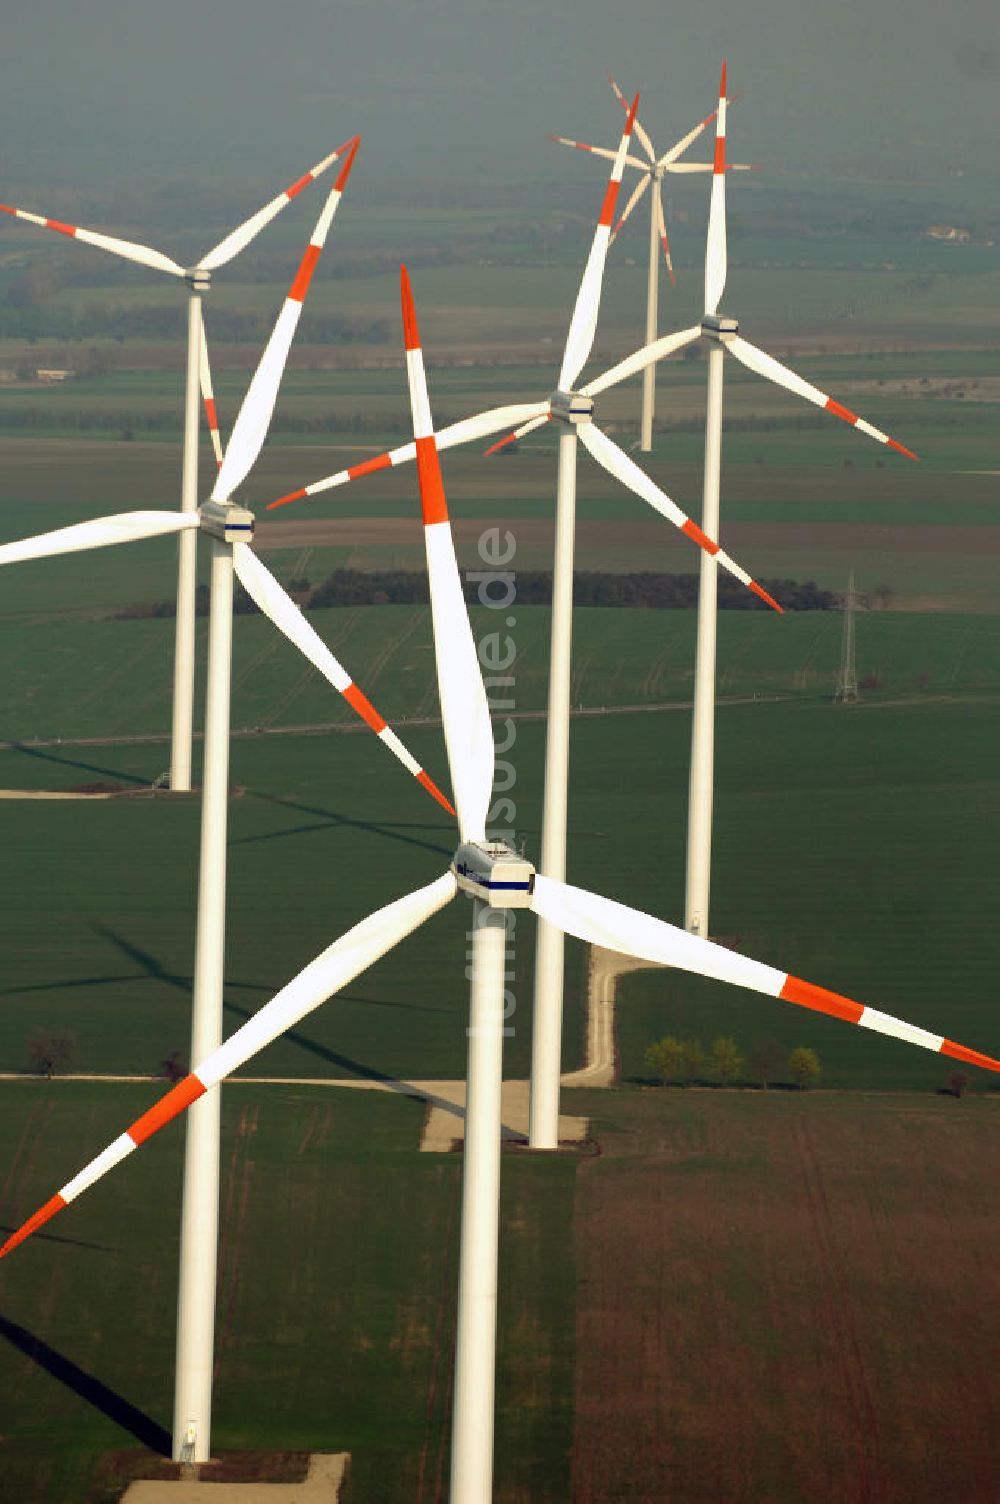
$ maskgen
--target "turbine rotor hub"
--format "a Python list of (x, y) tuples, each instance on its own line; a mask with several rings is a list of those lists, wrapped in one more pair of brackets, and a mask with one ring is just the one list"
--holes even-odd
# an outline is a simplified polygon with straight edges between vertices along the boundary
[(209, 500), (200, 509), (201, 529), (210, 536), (227, 543), (250, 542), (254, 536), (255, 520), (253, 514), (245, 508), (227, 503), (222, 503)]
[(707, 314), (702, 318), (701, 329), (702, 336), (722, 344), (728, 343), (738, 334), (739, 328), (738, 320), (728, 317), (715, 314)]
[(593, 399), (576, 392), (565, 392), (557, 389), (549, 398), (550, 417), (554, 420), (570, 426), (575, 426), (592, 421), (594, 412), (594, 404)]
[(211, 284), (211, 273), (198, 267), (185, 270), (184, 279), (192, 293), (203, 295), (208, 292)]
[(529, 861), (503, 842), (463, 842), (456, 851), (451, 868), (462, 891), (478, 899), (489, 907), (502, 909), (529, 908), (534, 884), (535, 869)]

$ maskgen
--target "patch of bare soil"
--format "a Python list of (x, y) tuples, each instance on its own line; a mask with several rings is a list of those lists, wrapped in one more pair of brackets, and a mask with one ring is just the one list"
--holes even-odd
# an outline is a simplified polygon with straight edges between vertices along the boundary
[[(891, 551), (895, 553), (939, 553), (980, 555), (1000, 553), (1000, 528), (989, 526), (942, 526), (914, 524), (898, 528), (878, 525), (807, 522), (785, 522), (778, 524), (733, 523), (726, 530), (727, 546), (782, 551), (821, 550), (825, 548)], [(258, 529), (257, 544), (261, 552), (310, 546), (390, 549), (420, 546), (420, 518), (358, 518), (320, 519), (303, 515), (300, 520), (263, 523)], [(665, 536), (662, 521), (634, 522), (612, 519), (577, 521), (577, 546), (597, 553), (620, 548), (625, 535), (631, 548), (650, 548), (656, 556), (664, 550)], [(551, 517), (517, 519), (518, 548), (542, 544), (551, 550), (553, 526)], [(506, 526), (502, 518), (493, 523), (478, 519), (453, 519), (452, 525), (458, 546), (474, 550), (486, 526)]]
[(133, 1479), (123, 1496), (124, 1504), (336, 1504), (345, 1475), (349, 1453), (330, 1454), (237, 1452), (224, 1454), (198, 1467), (186, 1468), (173, 1463), (162, 1463), (157, 1477), (131, 1475)]
[(654, 1100), (657, 1110), (602, 1132), (603, 1156), (579, 1163), (574, 1241), (577, 1272), (576, 1417), (570, 1495), (575, 1504), (658, 1504), (670, 1498), (689, 1504), (753, 1504), (782, 1500), (841, 1500), (869, 1504), (928, 1504), (946, 1496), (985, 1503), (1000, 1498), (1000, 1397), (991, 1383), (997, 1340), (996, 1213), (975, 1194), (997, 1172), (998, 1154), (992, 1115), (944, 1113), (919, 1103), (736, 1094), (678, 1095)]

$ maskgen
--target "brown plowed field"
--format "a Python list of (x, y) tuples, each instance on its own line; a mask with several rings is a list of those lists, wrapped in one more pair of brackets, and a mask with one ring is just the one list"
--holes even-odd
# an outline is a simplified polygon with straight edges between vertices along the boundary
[[(728, 547), (771, 551), (812, 551), (818, 558), (828, 548), (858, 552), (859, 557), (870, 551), (965, 554), (974, 556), (1000, 553), (1000, 527), (908, 525), (905, 529), (880, 526), (806, 522), (787, 524), (730, 524), (726, 534)], [(420, 535), (419, 518), (351, 517), (332, 519), (311, 518), (293, 521), (260, 523), (256, 536), (261, 551), (302, 547), (409, 548)], [(577, 522), (577, 549), (598, 553), (621, 546), (624, 534), (632, 548), (657, 558), (672, 540), (660, 521), (641, 522), (612, 520)], [(518, 518), (515, 524), (518, 550), (542, 544), (551, 551), (553, 524), (550, 516), (538, 519)], [(453, 519), (452, 525), (459, 548), (465, 542), (472, 551), (486, 526), (509, 527), (500, 516), (492, 523), (482, 519)]]
[(991, 1190), (1000, 1167), (1000, 1101), (672, 1090), (607, 1103), (613, 1124), (597, 1127), (605, 1154), (579, 1166), (575, 1235), (578, 1276), (576, 1418), (571, 1494), (574, 1504), (780, 1504), (841, 1501), (845, 1504), (919, 1504), (944, 1498), (986, 1504), (1000, 1500), (1000, 1386), (997, 1382), (1000, 1217)]

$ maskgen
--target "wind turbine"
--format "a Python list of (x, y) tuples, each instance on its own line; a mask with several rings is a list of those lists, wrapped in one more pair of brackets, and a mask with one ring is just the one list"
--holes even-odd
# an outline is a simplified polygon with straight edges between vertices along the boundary
[[(724, 351), (730, 352), (742, 365), (832, 414), (877, 441), (916, 461), (918, 456), (742, 337), (737, 319), (720, 315), (718, 309), (728, 274), (725, 197), (726, 153), (727, 66), (722, 62), (705, 266), (705, 309), (700, 332), (709, 341), (708, 376), (702, 527), (711, 538), (719, 538), (723, 370)], [(709, 903), (714, 763), (714, 726), (717, 572), (711, 558), (704, 554), (701, 560), (690, 775), (685, 908), (685, 928), (706, 937), (709, 932)]]
[[(453, 807), (389, 727), (251, 548), (253, 514), (230, 501), (263, 447), (287, 356), (307, 291), (356, 152), (356, 145), (329, 195), (241, 407), (210, 498), (195, 513), (132, 512), (90, 521), (0, 547), (0, 565), (165, 535), (204, 532), (212, 539), (211, 583), (201, 836), (192, 1018), (191, 1059), (199, 1059), (218, 1047), (222, 1037), (233, 574), (265, 615), (309, 658), (428, 792), (451, 814)], [(176, 1460), (205, 1461), (210, 1453), (211, 1390), (216, 1282), (219, 1152), (219, 1100), (217, 1092), (203, 1102), (189, 1120), (183, 1191), (173, 1447)]]
[[(659, 158), (649, 134), (637, 117), (633, 128), (648, 161), (629, 153), (625, 162), (639, 169), (641, 175), (611, 235), (612, 244), (646, 191), (650, 190), (650, 222), (645, 341), (648, 346), (656, 339), (657, 324), (659, 259), (661, 248), (672, 286), (676, 283), (670, 250), (662, 198), (662, 180), (668, 174), (713, 172), (713, 164), (678, 160), (715, 118), (714, 111)], [(640, 448), (644, 452), (651, 452), (655, 397), (656, 365), (652, 362), (643, 369)], [(552, 134), (553, 141), (606, 158), (615, 158), (613, 151)], [(627, 112), (629, 104), (614, 78), (609, 73), (608, 78), (615, 95)], [(748, 164), (727, 164), (728, 171), (756, 170)]]
[(743, 987), (999, 1073), (1000, 1061), (703, 939), (647, 914), (535, 872), (530, 862), (505, 844), (489, 841), (485, 828), (495, 769), (489, 708), (462, 591), (428, 401), (416, 319), (405, 269), (401, 272), (404, 325), (433, 620), (437, 676), (449, 765), (458, 808), (459, 844), (448, 870), (430, 883), (377, 910), (328, 947), (222, 1045), (208, 1053), (194, 1069), (21, 1225), (0, 1249), (1, 1260), (121, 1160), (413, 932), (461, 891), (473, 898), (473, 944), (450, 1486), (451, 1504), (489, 1504), (492, 1495), (504, 975), (507, 910), (531, 908), (538, 917), (585, 942)]
[[(626, 121), (575, 304), (555, 391), (544, 401), (499, 407), (447, 426), (435, 437), (438, 450), (494, 434), (514, 424), (519, 425), (492, 449), (496, 449), (553, 418), (560, 426), (558, 467), (541, 871), (552, 878), (565, 879), (566, 859), (573, 564), (575, 529), (577, 439), (602, 467), (669, 520), (774, 610), (780, 605), (673, 502), (594, 422), (594, 397), (700, 337), (699, 325), (661, 337), (577, 390), (574, 386), (590, 355), (595, 334), (611, 225), (638, 104), (636, 95)], [(557, 1148), (563, 988), (563, 935), (559, 927), (543, 922), (539, 926), (535, 976), (532, 1075), (529, 1136), (533, 1148)], [(269, 506), (280, 506), (372, 473), (419, 457), (419, 444), (412, 442), (284, 496)]]
[[(183, 279), (189, 288), (180, 511), (193, 516), (198, 507), (198, 390), (200, 382), (211, 437), (218, 464), (222, 464), (222, 452), (207, 355), (201, 301), (210, 288), (212, 273), (233, 259), (292, 200), (345, 153), (353, 154), (360, 138), (355, 136), (331, 153), (234, 230), (188, 269), (163, 253), (149, 247), (1, 204), (0, 210), (20, 220), (39, 225), (151, 269)], [(170, 777), (170, 789), (185, 792), (191, 789), (196, 583), (196, 544), (193, 532), (180, 531), (179, 545)], [(342, 188), (347, 167), (338, 180)]]

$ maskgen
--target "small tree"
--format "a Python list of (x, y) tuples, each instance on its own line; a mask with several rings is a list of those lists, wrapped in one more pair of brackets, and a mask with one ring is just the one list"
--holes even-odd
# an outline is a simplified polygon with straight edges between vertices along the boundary
[(724, 1086), (740, 1077), (744, 1069), (744, 1056), (735, 1041), (728, 1037), (718, 1037), (711, 1044), (709, 1054), (709, 1070)]
[(173, 1083), (178, 1082), (187, 1074), (187, 1070), (181, 1058), (180, 1051), (174, 1050), (160, 1063), (162, 1072), (166, 1079)]
[(57, 1069), (73, 1063), (76, 1051), (75, 1037), (67, 1031), (56, 1031), (37, 1027), (28, 1038), (28, 1056), (30, 1069), (37, 1074), (44, 1074), (49, 1080)]
[(784, 1058), (784, 1049), (773, 1037), (767, 1037), (756, 1042), (750, 1050), (750, 1064), (754, 1075), (760, 1082), (763, 1089), (767, 1090)]
[(961, 1098), (970, 1084), (970, 1077), (965, 1071), (955, 1070), (950, 1073), (947, 1079), (947, 1088), (950, 1093), (957, 1098)]
[(691, 1085), (704, 1068), (705, 1058), (705, 1053), (701, 1042), (696, 1038), (691, 1037), (681, 1041), (681, 1064), (685, 1085)]
[(821, 1067), (819, 1059), (815, 1051), (807, 1047), (798, 1047), (793, 1049), (788, 1058), (788, 1069), (795, 1083), (800, 1089), (804, 1089), (817, 1080), (821, 1073)]
[(667, 1080), (680, 1078), (683, 1072), (683, 1047), (680, 1041), (673, 1036), (668, 1035), (651, 1044), (646, 1050), (644, 1056), (645, 1063), (659, 1074), (663, 1085)]

